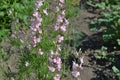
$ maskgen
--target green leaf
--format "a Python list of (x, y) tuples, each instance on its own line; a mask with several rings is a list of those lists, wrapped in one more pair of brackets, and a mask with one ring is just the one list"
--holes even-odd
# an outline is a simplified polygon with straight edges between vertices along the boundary
[(0, 9), (7, 9), (9, 7), (8, 4), (7, 4), (0, 6)]
[(118, 24), (120, 24), (120, 19), (118, 19)]
[(117, 39), (118, 45), (120, 45), (120, 39)]
[(114, 66), (112, 67), (113, 71), (117, 74), (116, 75), (120, 77), (120, 71)]
[(0, 13), (1, 18), (2, 17), (3, 17), (5, 13), (2, 11)]
[(99, 3), (95, 5), (95, 6), (100, 8), (104, 10), (106, 6), (105, 3), (106, 2), (101, 2), (103, 3)]

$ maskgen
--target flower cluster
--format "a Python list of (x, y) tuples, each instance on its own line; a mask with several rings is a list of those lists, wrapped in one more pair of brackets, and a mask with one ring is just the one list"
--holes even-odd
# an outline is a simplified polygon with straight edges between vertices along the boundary
[(50, 64), (49, 69), (51, 72), (55, 72), (55, 70), (60, 71), (61, 69), (61, 64), (62, 62), (60, 57), (57, 56), (59, 56), (59, 52), (57, 51), (53, 52), (55, 51), (51, 51), (49, 59)]
[(78, 77), (80, 77), (80, 72), (79, 71), (80, 69), (83, 70), (83, 67), (82, 66), (84, 62), (83, 61), (83, 57), (84, 59), (83, 55), (81, 58), (78, 53), (77, 51), (75, 54), (75, 56), (79, 57), (80, 64), (77, 64), (77, 63), (73, 61), (72, 70), (71, 74), (73, 74), (71, 75), (77, 79), (78, 80), (82, 80)]
[[(42, 19), (41, 15), (38, 11), (38, 10), (43, 4), (43, 0), (37, 0), (35, 6), (35, 8), (33, 14), (33, 18), (31, 20), (31, 27), (30, 25), (32, 36), (31, 34), (32, 42), (32, 46), (35, 47), (36, 47), (37, 43), (41, 42), (42, 36), (41, 38), (42, 30), (40, 27), (42, 24)], [(41, 55), (44, 53), (41, 51), (41, 47), (38, 51), (38, 54)]]
[[(60, 30), (59, 31), (65, 32), (67, 27), (69, 23), (67, 19), (65, 17), (65, 10), (62, 10), (60, 15), (58, 15), (56, 22), (56, 24), (54, 26), (54, 30), (56, 31)], [(58, 9), (57, 11), (61, 10), (58, 8), (60, 7), (55, 7)]]
[[(59, 52), (61, 51), (60, 44), (64, 39), (64, 36), (60, 34), (64, 34), (62, 33), (66, 32), (66, 29), (69, 23), (67, 19), (65, 17), (65, 10), (62, 9), (65, 3), (65, 1), (63, 0), (59, 0), (59, 5), (57, 6), (56, 7), (57, 10), (56, 10), (58, 14), (56, 21), (54, 25), (54, 30), (60, 32), (58, 33), (61, 33), (56, 36), (56, 40), (57, 44), (56, 42), (57, 47), (55, 52), (52, 50), (50, 54), (49, 60), (50, 64), (49, 69), (51, 72), (55, 72), (55, 71), (59, 72), (61, 70), (61, 66), (62, 62), (60, 57), (60, 53)], [(61, 74), (57, 73), (54, 77), (54, 80), (60, 80)]]
[(31, 26), (32, 34), (33, 42), (32, 43), (33, 47), (36, 47), (36, 44), (40, 42), (41, 40), (40, 34), (37, 38), (36, 33), (39, 32), (37, 33), (42, 34), (42, 31), (39, 26), (41, 26), (42, 19), (37, 11), (33, 13), (33, 16), (36, 18), (32, 19), (31, 20)]
[[(49, 64), (50, 62), (48, 69), (49, 67), (50, 72), (55, 72), (56, 71), (57, 72), (61, 70), (61, 66), (62, 62), (60, 57), (58, 56), (60, 56), (59, 51), (60, 50), (59, 47), (57, 48), (58, 50), (54, 52), (55, 51), (51, 51), (49, 59)], [(60, 74), (56, 74), (56, 77), (55, 75), (54, 80), (59, 80), (61, 75)]]

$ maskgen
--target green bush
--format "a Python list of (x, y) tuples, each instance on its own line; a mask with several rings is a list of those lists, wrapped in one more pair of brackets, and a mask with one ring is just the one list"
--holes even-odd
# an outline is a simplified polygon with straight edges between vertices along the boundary
[(114, 4), (109, 4), (112, 2), (108, 2), (109, 5), (108, 6), (106, 2), (100, 2), (102, 3), (98, 3), (94, 5), (95, 4), (90, 3), (88, 4), (92, 4), (95, 8), (96, 7), (103, 10), (100, 12), (101, 16), (101, 17), (96, 20), (98, 21), (91, 22), (90, 25), (90, 29), (93, 30), (102, 30), (103, 32), (103, 40), (106, 41), (112, 40), (113, 41), (116, 43), (117, 42), (119, 46), (120, 44), (120, 39), (119, 41), (120, 37), (120, 34), (119, 36), (120, 32), (120, 14), (119, 13), (120, 9), (120, 5)]

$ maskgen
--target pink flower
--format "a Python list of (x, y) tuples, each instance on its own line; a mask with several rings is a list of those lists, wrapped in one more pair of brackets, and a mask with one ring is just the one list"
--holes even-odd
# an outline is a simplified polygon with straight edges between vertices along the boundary
[(84, 57), (82, 57), (81, 59), (80, 57), (80, 62), (81, 62), (79, 67), (81, 68), (79, 69), (83, 69), (82, 64), (84, 63), (83, 60)]
[(57, 57), (56, 60), (57, 70), (60, 71), (61, 67), (61, 62), (62, 64), (61, 58)]
[(57, 62), (56, 58), (54, 58), (53, 61), (55, 64)]
[(36, 39), (37, 39), (35, 35), (33, 38), (33, 42), (36, 44), (37, 43)]
[(58, 51), (57, 52), (56, 50), (54, 55), (58, 55), (59, 54)]
[(55, 31), (59, 30), (59, 29), (58, 25), (55, 25), (54, 27)]
[(49, 62), (50, 64), (53, 63), (53, 60), (50, 56), (49, 58)]
[(56, 60), (56, 64), (61, 64), (62, 62), (61, 63), (61, 58), (57, 57)]
[(43, 4), (43, 0), (37, 0), (36, 7), (35, 9), (38, 10)]
[(36, 32), (38, 30), (35, 28), (31, 27), (32, 31)]
[(39, 13), (37, 11), (33, 13), (34, 18), (35, 17), (38, 17)]
[(56, 11), (58, 12), (60, 10), (58, 6), (56, 6)]
[(61, 75), (60, 74), (56, 74), (56, 77), (55, 75), (54, 80), (60, 80)]
[(62, 16), (59, 15), (57, 18), (57, 22), (59, 23), (63, 22), (63, 20)]
[(37, 42), (39, 43), (41, 40), (41, 38), (37, 38), (36, 41)]
[(80, 57), (80, 62), (83, 64), (84, 63), (83, 60), (84, 57), (82, 57), (81, 59)]
[(73, 71), (71, 72), (73, 77), (78, 78), (76, 77), (80, 76), (80, 72), (76, 71)]
[(76, 70), (79, 66), (77, 63), (73, 62), (73, 67), (72, 65), (73, 70)]
[(80, 64), (79, 68), (82, 69), (83, 69), (82, 64)]
[(48, 66), (49, 70), (52, 72), (56, 71), (55, 70), (55, 68), (53, 67)]
[(58, 35), (57, 38), (57, 42), (60, 43), (64, 40), (64, 37), (60, 35)]
[(58, 0), (62, 3), (64, 3), (64, 0)]
[(35, 43), (31, 44), (34, 46), (32, 47), (36, 47), (36, 44)]
[(66, 26), (64, 25), (60, 27), (60, 30), (64, 32), (66, 31)]
[(58, 64), (57, 66), (57, 70), (60, 71), (61, 69), (61, 64)]

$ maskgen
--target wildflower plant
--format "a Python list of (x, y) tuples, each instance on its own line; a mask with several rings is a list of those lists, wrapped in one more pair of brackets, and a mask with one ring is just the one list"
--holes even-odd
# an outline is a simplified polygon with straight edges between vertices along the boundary
[[(49, 1), (45, 0), (47, 1), (41, 0), (37, 0), (35, 4), (35, 9), (33, 11), (33, 15), (30, 16), (32, 16), (30, 20), (30, 24), (31, 38), (30, 37), (31, 41), (31, 49), (33, 49), (29, 51), (29, 49), (25, 51), (24, 55), (22, 55), (21, 60), (19, 66), (20, 70), (18, 74), (19, 77), (17, 78), (20, 80), (27, 79), (31, 79), (33, 78), (37, 80), (50, 80), (54, 77), (51, 76), (55, 74), (50, 74), (49, 70), (48, 69), (48, 55), (50, 54), (48, 54), (51, 48), (54, 48), (54, 45), (50, 38), (49, 40), (48, 34), (45, 28), (44, 27), (48, 25), (42, 18), (42, 17), (49, 16), (49, 15), (46, 8), (48, 6), (47, 3)], [(31, 76), (31, 74), (33, 73), (33, 75)], [(35, 76), (33, 76), (34, 75), (35, 73)], [(30, 76), (30, 77), (27, 76)]]
[[(64, 0), (59, 0), (54, 2), (56, 2), (55, 10), (52, 12), (51, 12), (49, 0), (33, 0), (27, 1), (29, 0), (24, 0), (18, 1), (20, 0), (15, 0), (12, 2), (11, 0), (7, 0), (4, 2), (3, 0), (2, 3), (7, 4), (8, 1), (9, 7), (5, 7), (7, 11), (8, 8), (8, 14), (9, 12), (8, 16), (10, 21), (9, 27), (10, 26), (9, 30), (11, 31), (11, 44), (15, 46), (18, 46), (20, 55), (19, 55), (20, 60), (19, 60), (17, 68), (18, 68), (18, 72), (13, 76), (14, 78), (12, 79), (21, 80), (32, 80), (30, 79), (39, 80), (59, 80), (61, 79), (63, 75), (62, 68), (64, 66), (63, 64), (62, 57), (61, 53), (65, 53), (63, 50), (62, 45), (64, 41), (66, 38), (67, 29), (69, 24), (68, 18), (72, 16), (73, 15), (72, 11), (69, 15), (68, 8), (66, 11), (66, 7), (70, 6), (66, 2), (68, 1)], [(0, 12), (0, 17), (5, 17), (4, 14), (4, 12)], [(50, 16), (52, 15), (53, 17)]]

